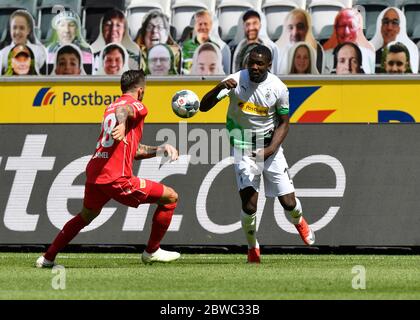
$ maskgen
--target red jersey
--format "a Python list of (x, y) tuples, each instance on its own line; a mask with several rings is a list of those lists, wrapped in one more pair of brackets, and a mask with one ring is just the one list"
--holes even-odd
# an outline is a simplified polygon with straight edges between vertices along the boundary
[[(144, 121), (147, 114), (147, 108), (141, 102), (126, 94), (123, 95), (106, 108), (102, 125), (101, 132), (98, 139), (96, 149), (94, 154), (86, 167), (87, 183), (107, 184), (112, 182), (121, 177), (131, 177), (133, 161), (140, 141), (142, 136)], [(126, 125), (126, 143), (123, 141), (115, 141), (112, 137), (111, 132), (118, 123), (115, 113), (116, 107), (125, 105), (131, 105), (134, 112), (133, 118), (128, 118)]]

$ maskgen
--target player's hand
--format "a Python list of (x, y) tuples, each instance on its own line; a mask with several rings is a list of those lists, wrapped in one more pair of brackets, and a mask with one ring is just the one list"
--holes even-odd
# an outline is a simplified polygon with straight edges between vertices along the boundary
[(260, 162), (264, 161), (272, 155), (273, 153), (270, 148), (260, 148), (262, 149), (257, 149), (257, 150), (252, 152), (252, 156), (255, 157), (257, 163)]
[(167, 144), (164, 144), (158, 148), (158, 154), (160, 154), (165, 157), (169, 157), (170, 159), (170, 161), (174, 161), (178, 159), (178, 152), (176, 148), (171, 145)]
[(125, 135), (126, 130), (125, 123), (121, 123), (114, 127), (114, 128), (111, 133), (113, 139), (119, 141), (124, 141), (126, 144)]
[(223, 88), (229, 89), (229, 90), (237, 87), (237, 82), (233, 79), (230, 78), (220, 83), (225, 87)]

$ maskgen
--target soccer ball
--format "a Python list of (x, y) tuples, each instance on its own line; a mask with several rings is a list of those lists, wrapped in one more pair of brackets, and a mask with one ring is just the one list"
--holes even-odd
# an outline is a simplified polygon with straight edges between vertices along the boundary
[(178, 116), (182, 118), (189, 118), (195, 115), (199, 111), (200, 101), (197, 95), (193, 91), (189, 90), (180, 90), (175, 93), (172, 98), (172, 109), (174, 113)]

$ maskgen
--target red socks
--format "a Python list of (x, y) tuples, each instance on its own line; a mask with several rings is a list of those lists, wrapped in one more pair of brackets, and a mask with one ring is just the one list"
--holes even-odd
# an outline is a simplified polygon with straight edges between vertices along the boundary
[[(152, 228), (149, 240), (146, 249), (147, 253), (154, 253), (160, 246), (160, 242), (163, 238), (171, 222), (174, 211), (178, 203), (170, 203), (172, 204), (159, 205), (156, 210), (153, 217)], [(80, 214), (79, 214), (67, 222), (48, 249), (44, 256), (47, 260), (54, 261), (57, 253), (63, 249), (87, 224), (83, 219)]]
[(170, 224), (172, 219), (173, 213), (177, 205), (177, 202), (169, 204), (163, 205), (159, 205), (156, 210), (153, 217), (152, 228), (149, 240), (147, 246), (145, 250), (146, 252), (151, 253), (155, 252), (160, 246), (160, 242), (163, 238)]
[(52, 244), (50, 246), (44, 256), (47, 260), (54, 261), (56, 256), (58, 252), (62, 250), (87, 224), (83, 219), (80, 214), (79, 214), (67, 222), (63, 228), (56, 237)]

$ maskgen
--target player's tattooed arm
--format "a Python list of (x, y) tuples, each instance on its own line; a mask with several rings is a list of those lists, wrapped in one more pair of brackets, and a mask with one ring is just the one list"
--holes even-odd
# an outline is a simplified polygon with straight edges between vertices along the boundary
[(169, 157), (172, 161), (178, 159), (178, 151), (172, 146), (168, 144), (166, 144), (157, 147), (140, 144), (139, 145), (136, 152), (135, 159), (137, 160), (151, 158), (157, 156)]
[(126, 132), (126, 123), (127, 119), (133, 117), (134, 115), (134, 111), (131, 105), (127, 105), (123, 106), (118, 106), (115, 111), (115, 115), (117, 119), (118, 123), (112, 131), (112, 136), (114, 140), (120, 141), (124, 140)]
[(156, 156), (158, 149), (158, 147), (151, 146), (140, 144), (139, 143), (138, 149), (137, 147), (135, 158), (136, 160), (143, 159), (151, 158)]

